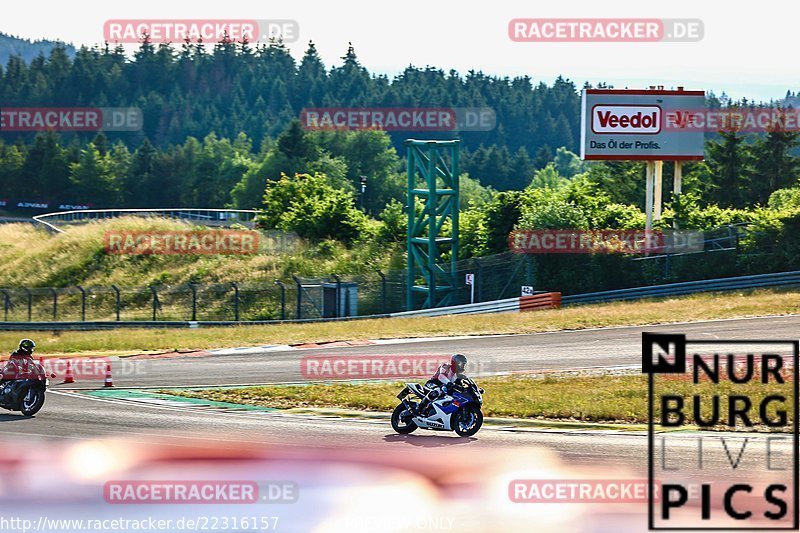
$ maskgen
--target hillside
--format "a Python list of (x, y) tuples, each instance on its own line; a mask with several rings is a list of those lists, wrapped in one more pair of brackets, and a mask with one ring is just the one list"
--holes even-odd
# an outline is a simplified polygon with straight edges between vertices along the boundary
[[(178, 221), (129, 218), (95, 222), (66, 228), (65, 233), (54, 235), (28, 224), (0, 224), (0, 287), (8, 287), (2, 293), (8, 305), (0, 304), (0, 312), (7, 313), (8, 320), (25, 321), (28, 317), (28, 299), (30, 296), (32, 320), (51, 320), (55, 311), (59, 320), (80, 320), (82, 316), (80, 286), (87, 290), (85, 316), (87, 320), (113, 320), (115, 313), (115, 285), (121, 290), (121, 316), (123, 320), (151, 319), (153, 298), (150, 286), (158, 287), (158, 319), (163, 320), (186, 320), (191, 318), (191, 283), (197, 283), (197, 318), (204, 320), (232, 320), (237, 312), (233, 299), (233, 281), (239, 289), (238, 311), (242, 319), (275, 319), (296, 314), (296, 289), (291, 276), (328, 279), (331, 273), (364, 274), (374, 282), (359, 285), (359, 308), (366, 312), (379, 312), (380, 300), (377, 269), (387, 269), (397, 249), (366, 244), (348, 249), (330, 240), (314, 244), (297, 241), (294, 248), (284, 252), (264, 251), (251, 255), (119, 255), (105, 252), (105, 232), (132, 232), (181, 231), (201, 229)], [(304, 294), (303, 316), (319, 316), (321, 304), (319, 289), (314, 295)], [(274, 280), (283, 280), (287, 286), (284, 308), (281, 304), (281, 292)], [(57, 310), (53, 310), (54, 292), (47, 287), (57, 288)]]
[(379, 268), (386, 256), (374, 255), (366, 248), (349, 250), (335, 245), (313, 245), (300, 242), (295, 250), (285, 253), (246, 255), (155, 255), (139, 256), (106, 254), (104, 250), (104, 234), (109, 231), (168, 231), (194, 229), (189, 224), (167, 220), (145, 220), (132, 218), (95, 222), (66, 228), (66, 233), (54, 235), (28, 224), (0, 224), (0, 287), (63, 287), (77, 285), (94, 286), (98, 285), (143, 286), (154, 284), (176, 285), (190, 282), (221, 283), (229, 282), (272, 283), (276, 279), (288, 279), (293, 274), (304, 276), (321, 276), (338, 271), (355, 273), (372, 267)]
[(6, 65), (11, 56), (19, 56), (28, 64), (35, 58), (41, 54), (48, 56), (50, 52), (54, 47), (59, 46), (63, 47), (69, 57), (74, 57), (76, 50), (73, 45), (57, 41), (43, 39), (41, 40), (33, 40), (25, 39), (4, 33), (0, 31), (0, 65)]

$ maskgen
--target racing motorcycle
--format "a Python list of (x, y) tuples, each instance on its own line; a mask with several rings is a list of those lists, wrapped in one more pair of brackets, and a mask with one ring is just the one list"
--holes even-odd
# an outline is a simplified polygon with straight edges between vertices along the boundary
[(43, 379), (20, 379), (7, 381), (0, 384), (0, 407), (12, 411), (19, 411), (25, 416), (34, 416), (42, 407), (45, 400), (45, 392), (49, 384), (49, 378)]
[(480, 388), (468, 377), (461, 375), (452, 383), (449, 393), (443, 394), (432, 401), (420, 412), (420, 404), (428, 392), (418, 383), (406, 383), (404, 388), (396, 397), (402, 401), (394, 410), (391, 417), (392, 428), (399, 434), (408, 434), (419, 428), (446, 431), (455, 431), (459, 436), (468, 437), (478, 432), (483, 422), (483, 415), (481, 409), (484, 389)]

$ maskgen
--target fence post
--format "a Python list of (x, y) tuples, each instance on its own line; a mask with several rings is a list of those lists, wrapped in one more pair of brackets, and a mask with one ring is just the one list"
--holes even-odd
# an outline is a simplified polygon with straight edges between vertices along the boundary
[(239, 322), (239, 288), (237, 282), (231, 282), (231, 286), (233, 287), (234, 291), (234, 315), (235, 321)]
[(476, 274), (477, 280), (473, 281), (477, 286), (477, 302), (483, 302), (483, 287), (484, 281), (483, 270), (483, 266), (477, 257), (473, 259), (476, 269)]
[(525, 254), (526, 268), (526, 285), (534, 287), (533, 272), (533, 258), (532, 254)]
[(32, 294), (30, 290), (26, 287), (23, 287), (27, 295), (27, 304), (28, 318), (28, 322), (32, 322)]
[(5, 290), (1, 290), (0, 292), (2, 292), (4, 296), (4, 321), (8, 322), (8, 313), (10, 306), (10, 299), (7, 291)]
[(299, 320), (301, 319), (302, 292), (302, 285), (298, 277), (292, 274), (292, 277), (295, 282), (297, 286), (297, 300), (296, 319)]
[(81, 292), (81, 321), (85, 321), (85, 314), (86, 296), (86, 292), (84, 288), (79, 285), (75, 287)]
[(196, 322), (196, 309), (197, 311), (196, 302), (197, 304), (196, 295), (196, 285), (193, 281), (188, 284), (192, 294), (192, 316), (191, 320)]
[(116, 317), (116, 321), (120, 321), (120, 290), (116, 285), (112, 285), (111, 287), (115, 292), (115, 305)]
[(279, 280), (275, 280), (275, 284), (279, 286), (281, 291), (281, 321), (286, 320), (285, 293), (286, 288), (284, 283)]
[(152, 301), (152, 320), (155, 321), (157, 320), (156, 315), (157, 311), (158, 301), (157, 289), (155, 286), (151, 286), (149, 287), (151, 291), (153, 296)]
[(379, 269), (377, 272), (381, 279), (382, 308), (382, 313), (387, 315), (387, 283), (385, 274)]
[(54, 288), (50, 288), (51, 291), (53, 295), (53, 322), (57, 321), (57, 298), (58, 294)]
[(341, 299), (342, 299), (341, 290), (341, 280), (339, 276), (335, 274), (332, 274), (331, 277), (335, 280), (336, 284), (335, 310), (334, 317), (339, 318), (340, 317)]

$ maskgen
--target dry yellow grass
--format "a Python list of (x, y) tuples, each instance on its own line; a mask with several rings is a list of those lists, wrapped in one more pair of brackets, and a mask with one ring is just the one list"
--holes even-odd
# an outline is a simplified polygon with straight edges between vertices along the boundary
[(332, 272), (374, 271), (379, 266), (385, 268), (391, 249), (366, 246), (356, 249), (348, 249), (341, 245), (326, 246), (322, 249), (297, 241), (296, 248), (287, 253), (246, 255), (110, 255), (104, 253), (104, 234), (109, 231), (164, 231), (193, 229), (192, 225), (179, 221), (150, 218), (124, 217), (64, 227), (65, 233), (54, 235), (29, 224), (0, 224), (0, 287), (61, 287), (80, 284), (86, 286), (96, 285), (145, 286), (158, 283), (174, 284), (195, 281), (208, 283), (229, 282), (263, 282), (271, 284), (276, 278), (287, 279), (291, 273), (303, 276), (327, 275)]

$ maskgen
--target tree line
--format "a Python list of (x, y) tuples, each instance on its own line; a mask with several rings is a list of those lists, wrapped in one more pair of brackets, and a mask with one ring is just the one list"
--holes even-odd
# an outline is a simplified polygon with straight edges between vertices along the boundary
[[(460, 134), (466, 149), (475, 150), (481, 145), (506, 147), (513, 155), (522, 146), (531, 157), (541, 156), (562, 146), (575, 150), (578, 139), (580, 101), (575, 84), (559, 76), (551, 85), (525, 76), (512, 78), (491, 76), (472, 70), (464, 75), (432, 67), (408, 67), (394, 78), (369, 72), (360, 62), (352, 45), (342, 57), (341, 65), (325, 66), (312, 41), (298, 62), (280, 41), (254, 45), (223, 40), (212, 47), (195, 43), (154, 45), (146, 37), (130, 59), (121, 46), (80, 47), (72, 57), (61, 45), (27, 63), (21, 56), (11, 56), (4, 68), (0, 67), (0, 101), (5, 106), (41, 106), (138, 107), (143, 111), (144, 127), (140, 133), (114, 134), (131, 147), (139, 146), (146, 138), (156, 147), (182, 144), (189, 136), (201, 139), (213, 132), (221, 138), (235, 139), (242, 132), (257, 146), (278, 134), (307, 107), (474, 107), (494, 109), (498, 126), (490, 131), (465, 131)], [(406, 132), (390, 133), (395, 148), (400, 148)], [(452, 136), (445, 132), (427, 132), (432, 138)]]

